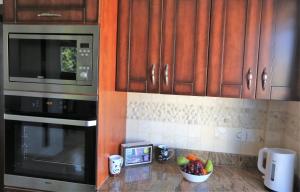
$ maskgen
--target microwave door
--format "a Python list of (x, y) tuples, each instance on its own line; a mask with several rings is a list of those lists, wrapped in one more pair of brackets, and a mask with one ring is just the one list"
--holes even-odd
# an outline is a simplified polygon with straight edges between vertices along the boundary
[(45, 83), (70, 85), (77, 84), (79, 70), (82, 62), (78, 53), (82, 44), (92, 45), (92, 36), (87, 35), (85, 36), (63, 35), (19, 34), (9, 34), (9, 80), (15, 82), (22, 82)]

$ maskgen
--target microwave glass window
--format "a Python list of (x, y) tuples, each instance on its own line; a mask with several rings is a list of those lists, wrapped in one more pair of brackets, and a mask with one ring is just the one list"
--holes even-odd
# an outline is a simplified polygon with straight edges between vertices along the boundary
[(126, 148), (125, 156), (126, 162), (126, 164), (136, 164), (149, 162), (151, 157), (151, 147), (140, 147), (138, 148)]
[(77, 49), (73, 47), (61, 47), (61, 72), (70, 73), (76, 73), (76, 68), (77, 58), (76, 60), (77, 53)]
[(11, 78), (29, 78), (48, 79), (71, 80), (76, 80), (76, 72), (77, 60), (76, 56), (77, 52), (77, 41), (75, 40), (32, 39), (27, 39), (9, 38), (9, 72)]

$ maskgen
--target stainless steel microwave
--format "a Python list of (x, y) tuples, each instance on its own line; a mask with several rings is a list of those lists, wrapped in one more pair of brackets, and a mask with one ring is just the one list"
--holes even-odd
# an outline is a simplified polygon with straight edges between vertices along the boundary
[(87, 94), (92, 95), (97, 94), (98, 70), (98, 58), (99, 30), (97, 25), (82, 26), (68, 25), (4, 25), (3, 32), (4, 85), (5, 90), (49, 92), (77, 94)]

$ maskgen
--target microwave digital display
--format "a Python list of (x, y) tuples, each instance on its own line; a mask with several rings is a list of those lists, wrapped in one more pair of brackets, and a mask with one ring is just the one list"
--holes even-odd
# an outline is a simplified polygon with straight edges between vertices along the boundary
[(87, 43), (81, 43), (80, 46), (80, 48), (89, 48), (89, 44)]

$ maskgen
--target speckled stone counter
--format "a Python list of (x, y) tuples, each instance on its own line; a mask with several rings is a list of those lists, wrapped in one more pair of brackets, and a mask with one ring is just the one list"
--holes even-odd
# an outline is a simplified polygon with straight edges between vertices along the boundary
[(163, 164), (156, 162), (151, 163), (153, 164), (147, 165), (123, 168), (122, 172), (119, 176), (109, 177), (100, 189), (100, 191), (112, 191), (116, 192), (121, 191), (151, 191), (155, 192), (174, 191), (188, 191), (186, 192), (195, 191), (237, 191), (235, 192), (247, 191), (251, 192), (258, 191), (267, 191), (264, 187), (261, 174), (254, 168), (241, 168), (229, 166), (216, 166), (212, 175), (205, 183), (190, 183), (183, 178), (174, 160)]

